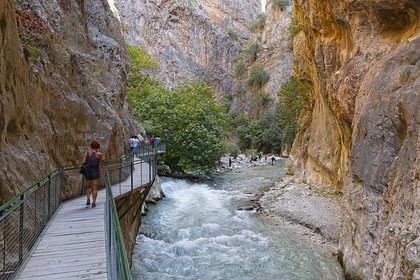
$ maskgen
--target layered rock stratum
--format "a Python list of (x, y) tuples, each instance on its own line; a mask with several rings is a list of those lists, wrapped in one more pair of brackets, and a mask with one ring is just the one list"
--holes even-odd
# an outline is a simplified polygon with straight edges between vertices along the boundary
[[(0, 163), (0, 199), (4, 202), (36, 180), (44, 176), (57, 167), (80, 162), (83, 151), (86, 151), (92, 138), (100, 138), (106, 159), (121, 156), (124, 152), (124, 146), (129, 134), (140, 131), (141, 127), (131, 117), (125, 93), (125, 44), (121, 33), (120, 24), (111, 11), (108, 2), (99, 0), (16, 0), (1, 0), (0, 5)], [(80, 192), (80, 188), (74, 187), (66, 188), (64, 196), (68, 197)]]
[(329, 184), (344, 192), (344, 222), (340, 242), (343, 263), (347, 276), (351, 279), (420, 279), (420, 187), (419, 182), (420, 130), (420, 2), (396, 0), (372, 1), (312, 1), (296, 0), (294, 6), (301, 30), (295, 40), (294, 45), (295, 71), (299, 78), (310, 83), (314, 107), (307, 117), (309, 121), (302, 128), (293, 146), (289, 171), (307, 182)]

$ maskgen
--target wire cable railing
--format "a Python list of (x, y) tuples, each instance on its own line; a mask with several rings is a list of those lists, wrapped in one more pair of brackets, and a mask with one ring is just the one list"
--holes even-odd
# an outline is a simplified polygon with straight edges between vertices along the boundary
[[(0, 280), (15, 279), (19, 271), (29, 256), (34, 245), (55, 213), (62, 201), (69, 198), (68, 194), (77, 184), (82, 189), (79, 171), (81, 165), (71, 165), (57, 169), (33, 184), (0, 207)], [(126, 255), (124, 242), (119, 223), (117, 211), (111, 186), (116, 183), (121, 184), (117, 196), (127, 191), (131, 191), (153, 180), (156, 174), (157, 155), (166, 152), (165, 145), (152, 146), (147, 144), (139, 146), (137, 153), (140, 159), (136, 161), (131, 153), (119, 159), (112, 160), (105, 163), (105, 183), (108, 197), (106, 203), (105, 217), (106, 221), (107, 243), (113, 246), (107, 246), (108, 254), (108, 264), (110, 269), (118, 272), (115, 278), (108, 279), (131, 279), (128, 260)], [(122, 189), (122, 183), (130, 177), (130, 189)], [(147, 171), (143, 174), (143, 168)], [(137, 172), (139, 168), (142, 172)]]

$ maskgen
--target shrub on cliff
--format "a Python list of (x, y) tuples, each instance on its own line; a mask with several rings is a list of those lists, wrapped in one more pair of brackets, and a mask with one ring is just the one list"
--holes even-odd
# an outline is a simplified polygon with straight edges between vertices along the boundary
[(270, 76), (264, 69), (255, 67), (256, 68), (252, 68), (248, 79), (248, 84), (253, 87), (256, 88), (260, 88), (268, 82), (270, 78)]
[(272, 0), (272, 6), (274, 9), (278, 9), (283, 10), (289, 5), (289, 1), (287, 0)]
[(290, 51), (293, 50), (293, 42), (296, 35), (300, 32), (300, 28), (297, 21), (293, 10), (290, 23), (288, 29), (289, 34), (288, 43), (288, 48)]
[(255, 62), (258, 57), (258, 53), (260, 52), (260, 45), (258, 41), (255, 42), (250, 44), (244, 51), (244, 53), (248, 62), (253, 63), (251, 62)]
[(299, 81), (292, 75), (282, 86), (278, 93), (279, 102), (278, 105), (279, 123), (281, 128), (283, 132), (283, 138), (282, 142), (290, 147), (293, 143), (296, 134), (298, 130), (300, 120), (304, 109), (310, 110), (310, 101), (308, 95), (310, 89), (309, 85)]
[(265, 25), (266, 17), (264, 13), (260, 13), (258, 14), (257, 14), (256, 18), (247, 25), (248, 29), (253, 32), (259, 31), (263, 29)]
[(241, 56), (240, 55), (237, 59), (235, 66), (235, 76), (239, 78), (243, 76), (245, 74), (246, 70), (246, 68), (243, 57)]

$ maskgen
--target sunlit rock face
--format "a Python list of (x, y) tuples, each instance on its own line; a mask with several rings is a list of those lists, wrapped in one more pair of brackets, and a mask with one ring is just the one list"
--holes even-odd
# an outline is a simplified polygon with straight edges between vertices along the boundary
[[(113, 0), (124, 26), (123, 30), (129, 44), (140, 46), (159, 61), (162, 70), (155, 74), (170, 88), (187, 79), (194, 77), (204, 77), (214, 89), (215, 95), (219, 97), (231, 90), (233, 77), (233, 69), (237, 55), (241, 49), (240, 42), (249, 37), (246, 25), (261, 9), (259, 0), (230, 0), (226, 1), (208, 0), (203, 1), (195, 0), (185, 0), (177, 1), (171, 0), (135, 1)], [(230, 36), (228, 31), (238, 36)]]
[(420, 148), (419, 144), (420, 100), (420, 46), (419, 25), (420, 6), (418, 1), (387, 0), (383, 1), (312, 1), (296, 0), (296, 13), (302, 29), (294, 44), (295, 70), (300, 78), (311, 82), (314, 108), (305, 127), (303, 127), (294, 144), (288, 171), (309, 182), (328, 183), (344, 191), (344, 214), (345, 218), (340, 245), (343, 255), (343, 262), (347, 275), (353, 279), (420, 279), (420, 206), (419, 165)]
[[(124, 61), (125, 49), (119, 23), (113, 15), (107, 2), (98, 0), (1, 0), (0, 5), (0, 159), (1, 163), (0, 196), (3, 202), (18, 192), (57, 167), (80, 162), (83, 151), (86, 151), (92, 138), (100, 138), (106, 159), (122, 155), (128, 135), (141, 129), (138, 124), (132, 121), (126, 99), (124, 82), (126, 77)], [(81, 192), (76, 186), (65, 189), (65, 198)], [(74, 179), (80, 181), (80, 177)]]

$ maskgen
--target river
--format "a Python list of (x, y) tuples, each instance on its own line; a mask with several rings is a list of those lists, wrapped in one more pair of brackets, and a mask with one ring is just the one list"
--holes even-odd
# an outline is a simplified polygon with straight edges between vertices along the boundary
[(267, 185), (284, 175), (283, 161), (278, 161), (274, 167), (266, 166), (246, 168), (236, 173), (227, 173), (216, 178), (213, 182), (206, 184), (199, 184), (177, 179), (161, 178), (162, 188), (166, 197), (155, 205), (148, 205), (149, 211), (143, 219), (141, 228), (134, 251), (132, 269), (133, 279), (149, 280), (186, 279), (213, 280), (217, 279), (242, 280), (274, 280), (333, 280), (344, 279), (342, 271), (337, 262), (325, 255), (313, 244), (289, 230), (278, 227), (254, 211), (239, 211), (238, 209), (249, 205), (248, 201), (253, 197), (257, 186)]

